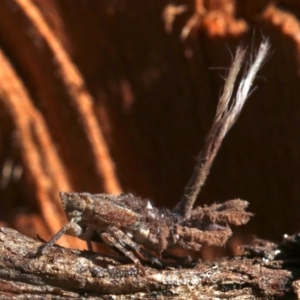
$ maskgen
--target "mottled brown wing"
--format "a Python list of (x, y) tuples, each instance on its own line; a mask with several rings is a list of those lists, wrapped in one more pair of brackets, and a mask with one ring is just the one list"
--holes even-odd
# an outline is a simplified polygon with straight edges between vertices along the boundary
[(109, 194), (90, 194), (88, 195), (92, 196), (93, 200), (97, 202), (109, 201), (114, 205), (127, 209), (137, 214), (143, 214), (148, 207), (149, 209), (149, 204), (152, 208), (152, 204), (150, 200), (141, 198), (134, 195), (130, 193), (128, 194), (113, 195)]
[(113, 225), (117, 227), (128, 227), (132, 226), (139, 221), (140, 215), (126, 208), (116, 205), (114, 202), (107, 200), (94, 201), (94, 210), (92, 216), (92, 220), (90, 220), (95, 226), (100, 225), (98, 226), (105, 225)]

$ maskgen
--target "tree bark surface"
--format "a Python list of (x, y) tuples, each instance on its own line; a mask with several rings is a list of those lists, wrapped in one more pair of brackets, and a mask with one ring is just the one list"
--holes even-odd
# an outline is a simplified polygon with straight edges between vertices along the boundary
[[(253, 245), (246, 247), (247, 256), (234, 257), (212, 262), (199, 263), (193, 268), (172, 269), (160, 270), (145, 266), (145, 274), (141, 274), (134, 264), (123, 264), (115, 257), (102, 255), (98, 253), (68, 249), (57, 246), (53, 246), (44, 256), (34, 257), (41, 244), (9, 228), (0, 228), (0, 299), (144, 299), (277, 299), (283, 297), (283, 299), (296, 299), (296, 295), (299, 291), (300, 260), (295, 255), (299, 250), (299, 236), (288, 237), (280, 246), (264, 241), (258, 241)], [(275, 259), (279, 255), (282, 259)]]

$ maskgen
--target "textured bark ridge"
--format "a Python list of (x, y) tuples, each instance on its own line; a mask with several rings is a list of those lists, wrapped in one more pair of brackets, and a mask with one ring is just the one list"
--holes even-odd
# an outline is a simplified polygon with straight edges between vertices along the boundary
[(246, 255), (207, 263), (200, 263), (192, 269), (174, 269), (162, 270), (146, 267), (144, 276), (139, 274), (135, 265), (121, 263), (117, 258), (84, 251), (66, 249), (56, 246), (43, 256), (34, 259), (33, 255), (42, 244), (7, 228), (0, 228), (0, 299), (44, 299), (49, 296), (53, 299), (150, 299), (154, 298), (173, 299), (275, 299), (296, 299), (296, 295), (300, 296), (299, 283), (300, 276), (299, 261), (299, 252), (300, 248), (299, 235), (286, 236), (281, 244), (277, 245), (266, 241), (258, 240), (252, 245), (246, 247)]

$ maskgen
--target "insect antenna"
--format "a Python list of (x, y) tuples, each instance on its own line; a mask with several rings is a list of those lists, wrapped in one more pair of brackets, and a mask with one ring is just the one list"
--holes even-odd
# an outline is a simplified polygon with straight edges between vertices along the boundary
[(254, 60), (251, 60), (241, 80), (234, 96), (233, 97), (233, 92), (237, 77), (245, 61), (246, 53), (246, 48), (238, 47), (230, 70), (224, 86), (223, 92), (219, 100), (215, 117), (211, 128), (206, 139), (204, 147), (197, 157), (197, 163), (190, 179), (184, 190), (184, 193), (180, 201), (176, 206), (173, 211), (179, 213), (187, 219), (190, 215), (191, 211), (202, 186), (203, 186), (208, 175), (212, 164), (225, 136), (236, 121), (249, 94), (252, 84), (259, 69), (263, 63), (268, 53), (270, 46), (268, 39), (264, 39), (261, 44)]

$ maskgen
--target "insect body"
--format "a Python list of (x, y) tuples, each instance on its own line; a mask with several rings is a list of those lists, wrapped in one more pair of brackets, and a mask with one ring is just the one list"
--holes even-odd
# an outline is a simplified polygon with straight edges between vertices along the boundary
[(243, 65), (246, 53), (246, 49), (238, 48), (235, 58), (226, 80), (223, 92), (220, 98), (213, 124), (207, 138), (203, 149), (197, 158), (197, 164), (180, 201), (173, 210), (154, 208), (150, 201), (141, 199), (130, 194), (122, 194), (118, 196), (105, 194), (73, 193), (60, 193), (61, 199), (69, 221), (52, 239), (41, 248), (39, 252), (43, 254), (65, 233), (76, 236), (87, 241), (101, 241), (118, 250), (139, 266), (140, 261), (147, 260), (158, 266), (166, 266), (165, 262), (160, 257), (170, 248), (176, 247), (198, 251), (204, 243), (211, 245), (223, 246), (231, 234), (230, 225), (239, 225), (244, 224), (248, 221), (252, 214), (244, 211), (248, 203), (239, 199), (209, 206), (193, 208), (196, 199), (206, 179), (213, 161), (227, 132), (234, 124), (248, 96), (252, 83), (259, 68), (268, 53), (270, 46), (268, 40), (264, 40), (261, 44), (255, 59), (250, 65), (237, 88), (234, 96), (234, 84)]
[[(240, 225), (247, 222), (251, 214), (243, 211), (248, 202), (240, 200), (234, 200), (228, 201), (223, 204), (204, 208), (198, 207), (193, 210), (189, 218), (185, 218), (178, 214), (167, 209), (156, 209), (149, 200), (144, 200), (131, 194), (112, 195), (104, 194), (74, 193), (65, 193), (61, 192), (60, 196), (69, 221), (48, 243), (44, 245), (40, 252), (45, 253), (64, 233), (75, 236), (87, 241), (100, 241), (112, 247), (117, 249), (139, 266), (140, 261), (148, 261), (157, 266), (163, 267), (166, 263), (160, 258), (163, 252), (171, 248), (178, 247), (186, 249), (199, 250), (203, 243), (219, 246), (224, 245), (231, 233), (228, 224)], [(232, 216), (232, 209), (234, 210), (235, 220)]]

